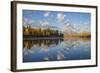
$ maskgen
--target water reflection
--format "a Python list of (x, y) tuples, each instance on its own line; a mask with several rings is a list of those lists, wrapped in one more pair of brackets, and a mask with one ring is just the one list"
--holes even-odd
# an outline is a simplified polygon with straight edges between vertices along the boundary
[(91, 52), (90, 54), (91, 49), (89, 48), (91, 48), (90, 39), (87, 39), (81, 38), (79, 39), (40, 39), (28, 40), (24, 40), (23, 43), (23, 62), (30, 62), (45, 61), (51, 61), (66, 60), (77, 60), (86, 59), (90, 59), (91, 57)]
[(46, 46), (51, 47), (49, 46), (55, 45), (55, 46), (59, 44), (60, 43), (62, 43), (60, 42), (64, 40), (62, 39), (36, 39), (32, 40), (24, 40), (23, 43), (23, 48), (31, 49), (33, 47), (41, 47)]

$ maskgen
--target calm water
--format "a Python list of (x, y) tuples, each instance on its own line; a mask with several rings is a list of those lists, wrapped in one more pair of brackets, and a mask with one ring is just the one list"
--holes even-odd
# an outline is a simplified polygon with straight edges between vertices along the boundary
[(61, 39), (38, 39), (32, 40), (32, 39), (30, 40), (24, 40), (23, 43), (23, 62), (32, 62), (47, 61), (51, 61), (66, 60), (77, 60), (90, 59), (91, 57), (91, 51), (90, 53), (91, 49), (91, 46), (90, 41), (91, 43), (90, 39), (65, 39), (67, 40)]

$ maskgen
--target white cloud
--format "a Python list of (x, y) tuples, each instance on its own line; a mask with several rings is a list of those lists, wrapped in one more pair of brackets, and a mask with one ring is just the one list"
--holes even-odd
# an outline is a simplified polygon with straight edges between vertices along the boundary
[(32, 24), (36, 21), (33, 20), (29, 20), (28, 24)]
[(24, 24), (26, 24), (28, 21), (28, 19), (26, 18), (23, 19)]
[(31, 19), (24, 18), (23, 21), (23, 25), (26, 26), (34, 24), (35, 21)]
[(50, 15), (50, 12), (45, 12), (44, 15), (46, 17)]
[(44, 21), (40, 21), (40, 24), (43, 26), (49, 25), (49, 22), (45, 20)]
[(28, 20), (29, 19), (25, 18), (23, 20), (23, 26), (27, 26)]
[(58, 12), (57, 17), (58, 22), (63, 22), (65, 19), (65, 15), (63, 13), (59, 13)]

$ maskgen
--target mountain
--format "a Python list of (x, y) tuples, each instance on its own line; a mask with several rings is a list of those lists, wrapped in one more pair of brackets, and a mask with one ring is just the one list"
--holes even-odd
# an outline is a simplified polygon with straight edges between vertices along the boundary
[(75, 27), (74, 29), (74, 25), (73, 27), (70, 23), (68, 26), (67, 24), (64, 28), (64, 31), (62, 31), (66, 34), (74, 34), (78, 32), (76, 29)]

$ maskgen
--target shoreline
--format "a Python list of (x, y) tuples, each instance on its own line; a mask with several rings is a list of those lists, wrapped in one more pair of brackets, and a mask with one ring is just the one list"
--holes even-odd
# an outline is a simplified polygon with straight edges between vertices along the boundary
[(30, 38), (23, 38), (23, 40), (47, 40), (60, 39), (64, 39), (64, 37), (32, 37)]

